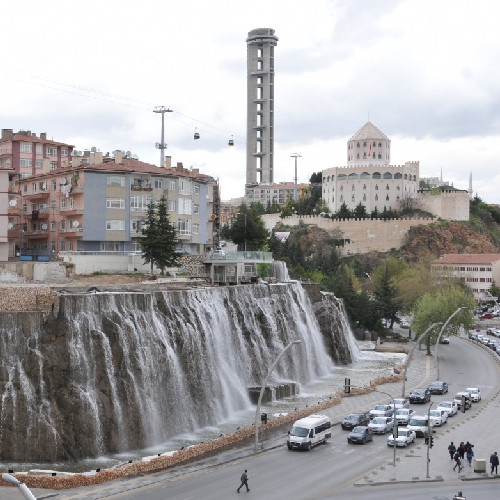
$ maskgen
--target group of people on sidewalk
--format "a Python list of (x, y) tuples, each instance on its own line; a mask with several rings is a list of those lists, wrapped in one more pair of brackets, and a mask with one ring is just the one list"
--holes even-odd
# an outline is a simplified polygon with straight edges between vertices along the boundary
[(475, 446), (468, 441), (465, 443), (461, 442), (457, 448), (452, 441), (448, 447), (450, 458), (455, 462), (453, 469), (455, 471), (458, 466), (458, 473), (463, 469), (463, 462), (466, 456), (469, 467), (471, 467), (473, 456), (474, 458), (474, 454), (473, 447)]
[[(458, 472), (461, 472), (463, 468), (463, 462), (466, 456), (469, 467), (471, 467), (472, 460), (474, 456), (474, 450), (473, 452), (474, 445), (468, 441), (465, 443), (461, 442), (457, 448), (452, 441), (448, 447), (450, 459), (455, 462), (453, 469), (454, 471), (458, 466)], [(498, 474), (499, 457), (496, 451), (490, 455), (491, 474)]]

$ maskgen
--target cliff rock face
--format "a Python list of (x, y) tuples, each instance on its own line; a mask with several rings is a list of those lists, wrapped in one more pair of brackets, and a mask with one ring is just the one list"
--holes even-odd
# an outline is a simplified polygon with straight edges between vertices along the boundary
[(441, 255), (449, 253), (496, 253), (500, 250), (497, 244), (493, 240), (490, 234), (485, 231), (475, 230), (468, 224), (457, 222), (447, 222), (428, 225), (415, 226), (410, 229), (404, 239), (401, 248), (401, 257), (413, 262), (423, 258), (424, 259), (430, 257), (439, 258)]

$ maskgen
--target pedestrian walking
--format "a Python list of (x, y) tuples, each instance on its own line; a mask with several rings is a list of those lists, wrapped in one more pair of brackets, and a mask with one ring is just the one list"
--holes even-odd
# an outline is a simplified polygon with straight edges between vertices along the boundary
[(464, 442), (461, 442), (458, 449), (458, 452), (461, 460), (464, 460), (465, 454), (466, 451)]
[(474, 446), (469, 444), (468, 448), (467, 446), (466, 449), (466, 456), (468, 463), (469, 467), (471, 467), (471, 463), (474, 456), (473, 447)]
[(242, 472), (241, 479), (240, 477), (241, 482), (240, 486), (237, 488), (237, 492), (239, 493), (241, 488), (245, 485), (248, 493), (250, 490), (248, 486), (248, 474), (246, 469), (243, 474)]
[(448, 446), (448, 450), (450, 455), (450, 459), (452, 460), (454, 459), (454, 455), (457, 450), (453, 442), (450, 442), (452, 443)]
[(460, 456), (458, 451), (457, 451), (454, 456), (455, 464), (453, 468), (455, 471), (458, 465), (458, 472), (461, 472), (462, 468)]
[(497, 470), (499, 463), (499, 458), (497, 452), (494, 452), (490, 457), (491, 470), (491, 474), (493, 474), (495, 471), (495, 474), (498, 474), (498, 468)]

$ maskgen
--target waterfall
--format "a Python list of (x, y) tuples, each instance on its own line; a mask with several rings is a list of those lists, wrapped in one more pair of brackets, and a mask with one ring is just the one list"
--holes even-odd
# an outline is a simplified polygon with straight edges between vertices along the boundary
[(270, 268), (269, 272), (269, 276), (274, 277), (279, 281), (285, 282), (290, 281), (288, 270), (285, 261), (273, 261)]
[(303, 385), (328, 375), (336, 368), (329, 355), (310, 301), (298, 282), (157, 292), (63, 294), (59, 300), (59, 317), (45, 323), (35, 314), (3, 313), (0, 325), (0, 354), (3, 360), (0, 372), (0, 460), (49, 461), (94, 457), (153, 446), (173, 436), (217, 423), (250, 406), (247, 388), (261, 383), (278, 354), (293, 340), (303, 341), (287, 352), (273, 372), (272, 382), (293, 381)]

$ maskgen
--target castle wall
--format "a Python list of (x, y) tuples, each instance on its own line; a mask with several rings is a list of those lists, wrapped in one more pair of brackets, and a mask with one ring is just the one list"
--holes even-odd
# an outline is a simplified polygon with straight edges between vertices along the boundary
[(468, 192), (464, 190), (450, 190), (441, 192), (435, 194), (431, 191), (419, 191), (417, 197), (420, 206), (423, 210), (431, 213), (435, 216), (446, 220), (459, 221), (469, 221), (469, 210), (470, 200)]
[(278, 222), (291, 226), (298, 226), (301, 221), (306, 224), (313, 224), (331, 233), (340, 232), (344, 241), (344, 247), (341, 251), (341, 255), (346, 255), (371, 252), (371, 251), (384, 252), (399, 248), (405, 235), (412, 226), (430, 224), (435, 221), (431, 218), (413, 219), (405, 219), (377, 220), (365, 219), (359, 220), (355, 219), (335, 220), (318, 216), (294, 216), (282, 218), (277, 214), (266, 214), (261, 216), (267, 229), (271, 231)]

